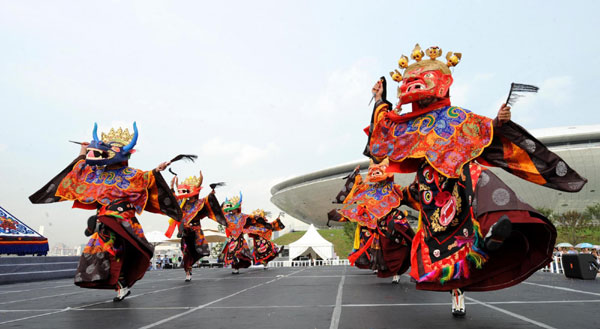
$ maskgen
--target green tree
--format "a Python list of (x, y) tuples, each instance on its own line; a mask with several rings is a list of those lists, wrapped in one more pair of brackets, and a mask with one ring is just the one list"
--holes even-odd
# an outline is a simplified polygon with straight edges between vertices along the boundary
[(591, 228), (593, 225), (591, 217), (586, 216), (582, 213), (577, 211), (572, 210), (564, 213), (558, 216), (555, 216), (555, 222), (561, 231), (566, 235), (566, 239), (572, 244), (577, 244), (584, 235), (585, 231)]
[(599, 220), (600, 218), (600, 203), (596, 203), (593, 205), (587, 206), (585, 211), (584, 214), (586, 216), (592, 218), (590, 219)]
[(349, 222), (344, 222), (343, 228), (344, 234), (345, 237), (348, 238), (349, 241), (353, 241), (354, 240), (354, 236), (357, 224), (356, 222), (352, 222), (348, 221)]
[[(224, 244), (223, 242), (220, 242), (216, 244), (211, 248), (210, 255), (213, 258), (218, 258), (222, 250), (223, 250)], [(218, 228), (218, 232), (223, 233), (225, 233), (225, 228), (221, 225), (219, 223)]]
[(536, 209), (539, 212), (547, 218), (552, 222), (553, 222), (554, 224), (556, 215), (553, 209), (549, 208), (541, 207)]
[(211, 248), (210, 255), (213, 258), (218, 258), (221, 253), (222, 249), (223, 251), (224, 243), (222, 242), (218, 242), (220, 243), (217, 243)]

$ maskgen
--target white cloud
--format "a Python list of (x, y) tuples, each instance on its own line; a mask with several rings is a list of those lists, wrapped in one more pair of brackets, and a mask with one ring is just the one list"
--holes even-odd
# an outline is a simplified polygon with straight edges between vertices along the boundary
[(479, 74), (475, 75), (474, 80), (477, 82), (485, 81), (489, 81), (493, 79), (496, 75), (496, 74), (487, 72), (489, 73), (477, 73)]
[(570, 102), (574, 84), (574, 79), (570, 76), (561, 76), (557, 77), (552, 77), (544, 80), (540, 86), (539, 95), (540, 100), (548, 101), (552, 103), (557, 106), (565, 105)]
[(264, 159), (271, 158), (275, 153), (279, 151), (279, 147), (273, 142), (268, 143), (265, 147), (259, 147), (252, 145), (239, 142), (225, 142), (218, 138), (214, 138), (202, 144), (201, 150), (204, 155), (211, 156), (224, 156), (231, 157), (233, 165), (236, 167), (241, 167), (249, 165)]
[[(368, 99), (370, 93), (370, 89), (379, 75), (372, 73), (372, 68), (376, 66), (373, 59), (364, 58), (358, 61), (347, 68), (337, 70), (329, 73), (327, 79), (323, 92), (319, 95), (313, 108), (318, 114), (339, 114), (343, 112), (347, 112), (362, 106), (367, 107)], [(391, 82), (388, 86), (388, 99), (395, 99), (395, 83)]]
[(450, 88), (450, 95), (452, 104), (469, 104), (468, 100), (471, 87), (470, 85), (463, 83), (458, 83), (454, 82), (452, 86)]
[(454, 81), (450, 88), (450, 93), (452, 104), (460, 105), (467, 104), (471, 104), (477, 97), (477, 95), (473, 96), (473, 89), (477, 90), (479, 88), (485, 83), (491, 81), (496, 75), (492, 73), (483, 73), (479, 73), (474, 76), (470, 79), (462, 79), (458, 81)]
[(541, 118), (550, 123), (545, 125), (562, 125), (560, 120), (562, 107), (573, 102), (574, 86), (574, 79), (570, 76), (559, 76), (547, 78), (539, 84), (540, 88), (538, 94), (526, 94), (513, 104), (513, 120), (517, 121), (522, 124), (534, 127), (538, 126)]

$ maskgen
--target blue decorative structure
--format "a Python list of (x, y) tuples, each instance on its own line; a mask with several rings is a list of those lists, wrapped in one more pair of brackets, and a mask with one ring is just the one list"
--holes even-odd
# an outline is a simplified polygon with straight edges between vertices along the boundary
[(33, 255), (46, 255), (49, 249), (48, 244), (48, 240), (37, 232), (32, 229), (7, 211), (4, 208), (0, 207), (0, 254)]

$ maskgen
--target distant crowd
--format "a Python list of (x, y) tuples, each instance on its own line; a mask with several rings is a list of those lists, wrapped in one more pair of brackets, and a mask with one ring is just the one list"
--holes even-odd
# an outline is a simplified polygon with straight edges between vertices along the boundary
[(574, 247), (555, 247), (554, 252), (555, 255), (557, 256), (565, 254), (592, 254), (594, 257), (599, 258), (600, 256), (600, 252), (598, 249), (592, 248), (582, 248), (578, 249)]
[(565, 254), (591, 254), (596, 260), (595, 267), (599, 274), (600, 272), (600, 250), (599, 250), (595, 248), (585, 248), (565, 247), (555, 247), (554, 250), (554, 256), (561, 256)]
[(156, 269), (168, 269), (179, 268), (181, 264), (182, 260), (182, 258), (180, 255), (179, 257), (174, 255), (172, 256), (162, 255), (158, 255), (156, 258), (155, 262), (156, 266)]

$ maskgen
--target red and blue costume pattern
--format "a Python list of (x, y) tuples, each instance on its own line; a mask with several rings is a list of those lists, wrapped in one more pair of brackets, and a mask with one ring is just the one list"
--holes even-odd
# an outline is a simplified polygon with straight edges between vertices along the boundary
[(90, 240), (83, 251), (75, 277), (75, 284), (89, 288), (114, 289), (120, 283), (124, 286), (130, 287), (145, 274), (153, 254), (154, 248), (146, 239), (142, 228), (135, 215), (145, 210), (156, 213), (161, 213), (173, 218), (181, 218), (181, 210), (177, 205), (177, 201), (159, 172), (138, 170), (124, 165), (115, 165), (102, 169), (86, 164), (84, 156), (80, 156), (41, 189), (30, 197), (31, 203), (46, 203), (73, 200), (73, 207), (96, 210), (97, 229), (92, 229)]
[[(477, 162), (497, 166), (535, 183), (567, 191), (577, 191), (586, 181), (521, 127), (509, 121), (501, 126), (494, 125), (492, 120), (457, 107), (444, 106), (416, 115), (399, 115), (391, 111), (387, 102), (378, 102), (375, 106), (368, 152), (376, 161), (387, 157), (390, 161), (390, 172), (416, 172), (415, 182), (402, 190), (402, 203), (420, 211), (419, 227), (412, 243), (411, 274), (418, 282), (416, 288), (431, 290), (451, 290), (455, 288), (484, 291), (503, 288), (519, 283), (551, 259), (552, 247), (557, 234), (554, 226), (543, 216), (529, 206), (519, 201), (513, 191)], [(499, 251), (489, 252), (482, 249), (483, 237), (502, 214), (511, 214), (513, 232)], [(503, 191), (494, 197), (495, 190), (480, 189), (481, 177)], [(515, 201), (508, 208), (501, 204), (498, 196), (514, 196)], [(487, 208), (474, 209), (473, 204), (487, 203)], [(528, 254), (525, 258), (507, 256), (520, 253)]]
[(273, 231), (279, 231), (285, 228), (285, 227), (279, 218), (270, 223), (266, 222), (265, 217), (251, 216), (247, 219), (247, 224), (244, 233), (248, 234), (253, 240), (253, 249), (252, 253), (253, 257), (253, 262), (256, 266), (258, 264), (267, 265), (272, 260), (276, 258), (279, 253), (279, 248), (275, 243), (271, 241)]
[(246, 268), (252, 264), (252, 255), (250, 251), (246, 240), (243, 234), (244, 227), (249, 216), (240, 212), (236, 214), (230, 212), (225, 214), (225, 216), (227, 223), (226, 230), (227, 242), (220, 256), (220, 258), (226, 266), (231, 265), (233, 269)]
[(179, 226), (179, 230), (181, 233), (181, 248), (183, 255), (183, 266), (186, 272), (190, 272), (192, 267), (200, 258), (211, 255), (201, 225), (201, 219), (207, 217), (222, 225), (227, 225), (227, 223), (218, 201), (212, 192), (207, 197), (201, 198), (195, 197), (178, 200), (183, 213), (182, 220)]
[[(393, 182), (393, 177), (376, 182), (363, 182), (358, 168), (348, 177), (345, 190), (352, 186), (346, 196), (342, 191), (336, 198), (344, 204), (342, 209), (330, 211), (328, 215), (330, 221), (336, 221), (340, 222), (349, 221), (357, 223), (354, 248), (349, 257), (351, 264), (360, 268), (377, 270), (378, 277), (387, 277), (404, 273), (410, 265), (410, 247), (412, 238), (414, 234), (407, 221), (404, 213), (399, 210), (403, 197), (401, 187)], [(372, 163), (371, 167), (378, 167)]]

